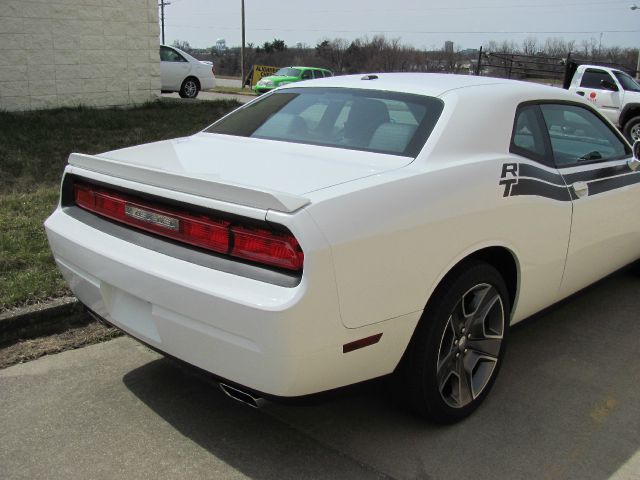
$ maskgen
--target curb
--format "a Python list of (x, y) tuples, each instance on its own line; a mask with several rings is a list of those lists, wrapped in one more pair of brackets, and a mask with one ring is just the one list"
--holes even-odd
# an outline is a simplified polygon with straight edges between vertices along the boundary
[(0, 313), (0, 344), (11, 342), (21, 339), (31, 338), (64, 331), (71, 327), (88, 323), (92, 320), (85, 314), (82, 306), (75, 297), (63, 297), (47, 302), (14, 309)]

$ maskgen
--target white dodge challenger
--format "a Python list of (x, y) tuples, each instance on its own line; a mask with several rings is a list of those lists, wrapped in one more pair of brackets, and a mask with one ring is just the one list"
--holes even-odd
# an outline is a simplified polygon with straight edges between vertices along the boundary
[(252, 404), (258, 398), (306, 396), (393, 373), (411, 407), (432, 421), (453, 422), (471, 413), (486, 397), (501, 367), (509, 326), (562, 299), (640, 257), (640, 174), (637, 156), (616, 129), (584, 101), (560, 89), (492, 78), (422, 74), (382, 74), (327, 78), (281, 88), (243, 106), (193, 136), (117, 150), (98, 155), (71, 154), (62, 182), (60, 205), (44, 224), (55, 260), (77, 298), (94, 314), (157, 350), (213, 373), (229, 395)]

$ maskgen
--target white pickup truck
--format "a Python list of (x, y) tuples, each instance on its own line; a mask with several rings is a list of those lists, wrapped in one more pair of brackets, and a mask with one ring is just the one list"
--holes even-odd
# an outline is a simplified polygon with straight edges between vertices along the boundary
[(576, 70), (567, 89), (587, 99), (606, 117), (619, 128), (630, 143), (640, 139), (640, 85), (628, 74), (618, 69), (593, 65), (579, 65)]

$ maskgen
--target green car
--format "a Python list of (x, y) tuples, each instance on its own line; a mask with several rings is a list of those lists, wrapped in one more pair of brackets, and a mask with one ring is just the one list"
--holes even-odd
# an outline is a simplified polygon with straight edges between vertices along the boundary
[(263, 78), (252, 88), (257, 94), (261, 94), (285, 84), (307, 80), (328, 77), (332, 77), (333, 73), (329, 70), (321, 68), (294, 66), (282, 68), (273, 75)]

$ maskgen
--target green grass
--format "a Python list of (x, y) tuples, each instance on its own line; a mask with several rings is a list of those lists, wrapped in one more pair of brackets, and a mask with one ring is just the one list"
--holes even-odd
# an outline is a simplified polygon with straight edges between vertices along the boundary
[(197, 132), (239, 104), (235, 101), (189, 102), (165, 100), (130, 109), (99, 109), (79, 108), (19, 113), (0, 112), (0, 310), (37, 302), (69, 293), (52, 259), (42, 224), (55, 207), (58, 197), (58, 185), (69, 154), (75, 152), (94, 154), (137, 144), (189, 135)]
[(31, 301), (40, 301), (68, 293), (63, 281), (50, 254), (42, 222), (54, 210), (58, 197), (58, 187), (42, 187), (32, 192), (26, 193), (12, 193), (0, 196), (0, 222), (3, 226), (0, 236), (0, 310)]
[(129, 109), (107, 109), (71, 108), (22, 113), (12, 113), (0, 112), (0, 191), (36, 184), (58, 182), (69, 154), (75, 152), (93, 154), (142, 143), (194, 134), (239, 104), (234, 101), (184, 102), (179, 101), (160, 101)]

